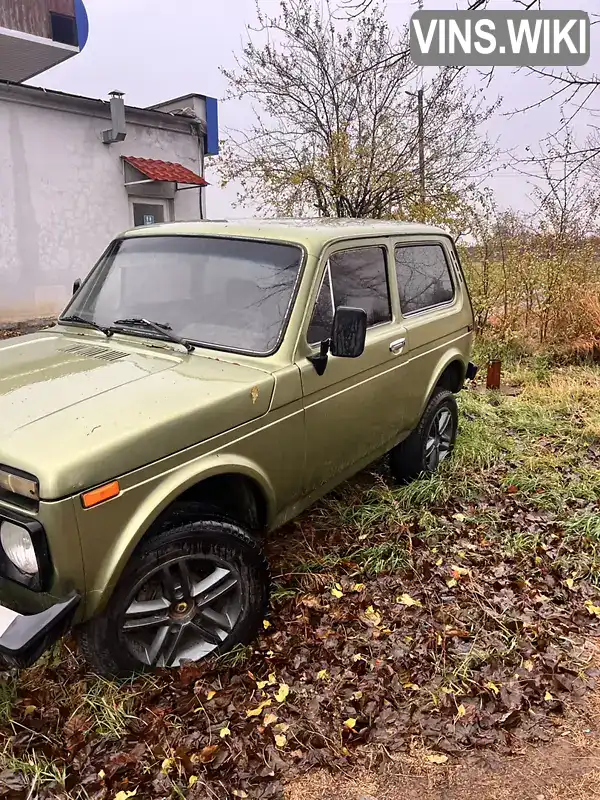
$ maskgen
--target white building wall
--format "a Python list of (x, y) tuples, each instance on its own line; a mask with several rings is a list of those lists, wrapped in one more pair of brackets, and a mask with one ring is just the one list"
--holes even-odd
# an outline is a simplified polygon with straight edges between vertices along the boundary
[[(124, 186), (121, 154), (179, 162), (198, 173), (199, 147), (197, 137), (187, 133), (128, 122), (126, 140), (121, 143), (106, 145), (101, 142), (101, 131), (111, 127), (109, 118), (10, 101), (0, 100), (0, 323), (55, 315), (67, 303), (74, 278), (85, 276), (113, 237), (133, 225), (128, 194)], [(199, 190), (190, 189), (174, 194), (175, 220), (199, 219)]]

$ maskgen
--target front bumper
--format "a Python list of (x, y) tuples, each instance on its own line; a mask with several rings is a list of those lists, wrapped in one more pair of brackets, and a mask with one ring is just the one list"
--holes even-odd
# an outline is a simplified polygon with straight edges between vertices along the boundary
[(0, 606), (0, 666), (24, 668), (31, 665), (69, 629), (81, 597), (78, 593), (74, 592), (65, 599), (36, 614), (22, 615)]

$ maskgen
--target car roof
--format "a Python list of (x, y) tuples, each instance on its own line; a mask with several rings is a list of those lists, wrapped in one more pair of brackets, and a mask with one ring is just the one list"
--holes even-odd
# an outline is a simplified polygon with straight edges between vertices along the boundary
[(422, 224), (370, 219), (334, 218), (300, 219), (287, 218), (271, 219), (247, 219), (212, 220), (166, 223), (137, 227), (124, 233), (124, 237), (157, 236), (218, 236), (242, 238), (268, 239), (300, 244), (309, 247), (322, 246), (328, 243), (351, 238), (412, 235), (440, 235), (449, 236), (447, 232), (439, 228)]

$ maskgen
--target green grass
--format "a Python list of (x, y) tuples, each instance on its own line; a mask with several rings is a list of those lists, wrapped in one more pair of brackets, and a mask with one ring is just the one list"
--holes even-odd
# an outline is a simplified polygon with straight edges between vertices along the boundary
[(17, 682), (15, 677), (11, 676), (7, 676), (5, 680), (0, 683), (0, 724), (4, 724), (10, 721), (12, 709), (17, 696)]
[[(124, 685), (98, 677), (91, 680), (91, 684), (81, 698), (79, 705), (75, 707), (74, 714), (88, 719), (92, 728), (99, 734), (110, 739), (119, 739), (125, 734), (129, 722), (136, 719), (135, 715), (131, 713), (135, 698), (135, 693)], [(151, 676), (147, 680), (152, 681)]]

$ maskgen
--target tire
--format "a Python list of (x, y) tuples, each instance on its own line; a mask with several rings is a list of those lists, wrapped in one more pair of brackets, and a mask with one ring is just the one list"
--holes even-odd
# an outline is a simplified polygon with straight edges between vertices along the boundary
[(80, 649), (92, 669), (104, 677), (123, 678), (159, 667), (177, 667), (180, 662), (223, 654), (240, 644), (248, 644), (256, 635), (267, 612), (269, 596), (269, 568), (260, 544), (236, 523), (220, 519), (199, 519), (159, 530), (157, 534), (143, 541), (129, 561), (104, 612), (81, 626), (78, 634)]
[[(437, 389), (431, 398), (424, 412), (418, 425), (407, 438), (393, 449), (390, 455), (390, 467), (393, 477), (399, 482), (404, 484), (424, 475), (431, 474), (436, 471), (441, 461), (450, 456), (453, 450), (457, 434), (458, 418), (458, 409), (455, 397), (452, 392), (446, 389)], [(432, 425), (440, 419), (446, 419), (451, 428), (444, 436), (444, 448), (438, 451), (438, 459), (432, 459), (427, 451), (431, 441)], [(445, 416), (445, 411), (450, 416)]]

